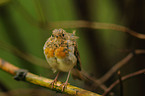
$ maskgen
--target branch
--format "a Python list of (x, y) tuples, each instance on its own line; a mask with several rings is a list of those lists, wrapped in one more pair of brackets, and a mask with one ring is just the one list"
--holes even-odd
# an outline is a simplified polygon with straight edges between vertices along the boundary
[(122, 80), (121, 73), (119, 70), (117, 73), (119, 79), (120, 87), (120, 96), (123, 96), (123, 84)]
[(97, 81), (101, 83), (100, 84), (104, 83), (106, 81), (118, 70), (123, 66), (126, 64), (127, 64), (127, 63), (134, 55), (134, 54), (138, 55), (139, 54), (145, 54), (145, 50), (140, 49), (136, 49), (135, 51), (130, 53), (124, 58), (119, 62), (112, 67), (107, 73), (98, 80), (97, 79), (96, 83)]
[[(143, 69), (138, 71), (137, 71), (133, 73), (131, 73), (127, 75), (122, 77), (121, 80), (123, 81), (138, 75), (145, 73), (145, 69)], [(109, 88), (104, 92), (103, 96), (107, 95), (112, 89), (113, 88), (119, 83), (119, 80), (116, 80), (115, 82), (111, 84)]]
[[(33, 74), (29, 72), (28, 72), (25, 77), (25, 81), (38, 85), (45, 87), (49, 89), (54, 90), (58, 92), (61, 92), (62, 88), (62, 86), (59, 86), (63, 83), (59, 81), (58, 80), (57, 84), (54, 85), (54, 88), (50, 88), (52, 87), (51, 84), (53, 80), (51, 79), (46, 78)], [(71, 85), (67, 85), (67, 88), (61, 93), (65, 93), (70, 95), (83, 96), (102, 96), (96, 93), (91, 92), (77, 87)], [(1, 59), (0, 60), (0, 68), (5, 71), (13, 75), (16, 75), (16, 72), (21, 69)]]
[[(119, 25), (115, 24), (111, 24), (98, 22), (92, 22), (83, 20), (71, 21), (62, 21), (54, 22), (50, 22), (46, 25), (45, 25), (42, 27), (37, 20), (33, 20), (35, 19), (24, 9), (22, 5), (18, 4), (13, 4), (16, 8), (26, 20), (32, 24), (42, 29), (48, 29), (63, 28), (85, 28), (100, 29), (109, 29), (118, 31), (130, 33), (129, 34), (140, 39), (145, 39), (145, 34), (142, 34), (134, 31), (124, 26)], [(20, 2), (15, 2), (18, 3)], [(18, 7), (20, 8), (17, 8)]]
[(134, 54), (130, 53), (128, 55), (119, 62), (112, 67), (106, 74), (99, 79), (99, 82), (100, 80), (102, 84), (103, 83), (109, 79), (116, 71), (124, 65), (128, 63), (127, 62), (134, 56), (132, 55)]
[(124, 32), (126, 32), (133, 36), (141, 39), (145, 39), (145, 34), (141, 34), (134, 31), (124, 26), (119, 25), (115, 24), (110, 24), (98, 22), (93, 22), (82, 20), (79, 20), (75, 21), (65, 21), (51, 22), (48, 23), (48, 29), (61, 28), (85, 28), (100, 29), (108, 29)]
[[(124, 32), (126, 32), (133, 36), (141, 39), (145, 39), (145, 34), (141, 34), (134, 31), (124, 26), (119, 25), (115, 24), (110, 24), (98, 22), (92, 22), (83, 20), (71, 21), (63, 21), (53, 22), (49, 22), (49, 23), (45, 25), (45, 22), (43, 22), (44, 24), (43, 26), (29, 14), (21, 4), (21, 3), (16, 0), (17, 1), (13, 2), (13, 5), (20, 14), (21, 12), (20, 16), (21, 14), (27, 21), (33, 25), (38, 27), (42, 29), (48, 29), (63, 28), (85, 28), (100, 29), (108, 29)], [(43, 13), (42, 11), (41, 13)]]
[(50, 68), (46, 61), (42, 59), (28, 53), (26, 53), (17, 48), (16, 47), (5, 42), (0, 40), (0, 48), (1, 48), (12, 53), (17, 56), (33, 64), (40, 66), (44, 68)]

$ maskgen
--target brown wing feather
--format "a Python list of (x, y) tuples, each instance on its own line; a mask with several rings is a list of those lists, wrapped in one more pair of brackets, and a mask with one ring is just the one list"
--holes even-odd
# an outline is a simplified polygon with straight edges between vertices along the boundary
[(76, 44), (74, 53), (77, 59), (77, 64), (73, 67), (76, 68), (81, 71), (81, 64), (79, 52)]

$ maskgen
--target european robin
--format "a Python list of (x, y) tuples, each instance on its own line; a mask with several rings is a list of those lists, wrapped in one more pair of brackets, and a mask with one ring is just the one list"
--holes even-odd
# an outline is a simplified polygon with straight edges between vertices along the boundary
[(43, 47), (45, 58), (46, 56), (46, 59), (53, 71), (54, 72), (58, 71), (58, 74), (57, 75), (52, 83), (52, 88), (55, 82), (56, 84), (58, 76), (60, 71), (67, 72), (68, 72), (68, 75), (65, 83), (63, 83), (62, 90), (63, 91), (66, 86), (67, 86), (69, 77), (71, 72), (72, 71), (75, 75), (76, 70), (79, 71), (81, 70), (80, 58), (77, 46), (76, 38), (77, 40), (78, 38), (79, 37), (75, 36), (75, 32), (71, 33), (67, 33), (65, 30), (61, 29), (55, 29), (55, 31), (54, 29), (50, 38), (48, 38), (48, 39), (45, 43), (44, 47)]

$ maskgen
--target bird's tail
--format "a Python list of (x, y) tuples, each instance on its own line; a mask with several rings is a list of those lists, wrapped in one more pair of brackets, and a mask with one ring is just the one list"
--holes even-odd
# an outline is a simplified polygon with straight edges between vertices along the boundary
[(78, 79), (81, 80), (90, 85), (93, 85), (93, 87), (98, 88), (99, 87), (104, 90), (105, 90), (108, 88), (103, 84), (102, 83), (100, 80), (98, 80), (95, 78), (86, 73), (84, 70), (79, 71), (78, 69), (73, 68), (71, 72), (73, 73), (71, 73), (74, 79)]
[[(91, 77), (88, 75), (90, 74), (88, 74), (84, 71), (83, 70), (81, 71), (77, 70), (79, 69), (73, 68), (71, 72), (73, 78), (76, 79), (82, 80), (86, 82), (90, 82)], [(91, 81), (92, 81), (92, 80), (91, 79)]]

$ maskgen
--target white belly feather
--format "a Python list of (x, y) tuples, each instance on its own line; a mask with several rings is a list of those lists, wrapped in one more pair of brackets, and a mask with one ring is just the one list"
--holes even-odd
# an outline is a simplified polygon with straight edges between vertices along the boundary
[(73, 53), (70, 52), (68, 58), (61, 59), (57, 59), (58, 64), (59, 64), (58, 68), (60, 71), (67, 72), (73, 68), (76, 64), (77, 60)]
[(47, 61), (49, 64), (53, 71), (54, 72), (56, 72), (58, 70), (65, 72), (67, 72), (73, 68), (76, 64), (77, 63), (77, 59), (75, 55), (71, 52), (69, 52), (69, 54), (67, 58), (64, 58), (60, 59), (55, 57), (47, 58), (47, 55), (46, 57)]

